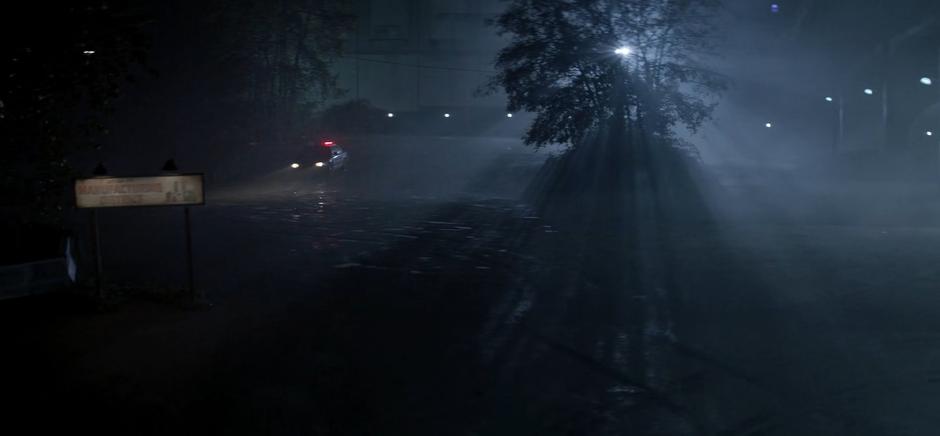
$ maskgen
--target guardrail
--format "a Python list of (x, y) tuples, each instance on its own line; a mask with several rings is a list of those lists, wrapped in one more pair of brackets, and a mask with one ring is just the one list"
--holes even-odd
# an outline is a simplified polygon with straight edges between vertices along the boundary
[(68, 265), (66, 257), (62, 257), (14, 265), (0, 266), (0, 300), (31, 295), (46, 293), (61, 289), (70, 284)]

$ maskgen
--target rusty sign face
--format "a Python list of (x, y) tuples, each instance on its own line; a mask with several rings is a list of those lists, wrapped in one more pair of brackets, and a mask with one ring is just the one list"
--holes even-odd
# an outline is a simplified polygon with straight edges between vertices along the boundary
[(76, 207), (81, 208), (129, 207), (140, 206), (175, 206), (198, 205), (204, 204), (203, 174), (181, 174), (146, 177), (106, 177), (75, 180)]

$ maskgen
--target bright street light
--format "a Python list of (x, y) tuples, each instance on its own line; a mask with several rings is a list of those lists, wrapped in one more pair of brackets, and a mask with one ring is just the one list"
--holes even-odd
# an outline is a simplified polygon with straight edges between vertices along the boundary
[(826, 98), (825, 96), (825, 101), (830, 102), (834, 101), (833, 100), (833, 98), (828, 96)]
[(83, 54), (87, 55), (91, 55), (95, 54), (95, 51), (93, 50), (87, 50), (83, 51)]
[(390, 112), (387, 115), (388, 118), (392, 118), (396, 115), (394, 113)]
[(773, 126), (774, 125), (770, 122), (767, 122), (765, 125), (766, 128), (772, 128)]
[(928, 77), (923, 77), (919, 80), (921, 84), (929, 86), (932, 85), (932, 79)]
[(925, 132), (926, 136), (933, 136), (933, 132), (929, 130)]
[(293, 163), (289, 166), (293, 169), (297, 169), (300, 168), (300, 164), (298, 163)]
[(511, 113), (507, 113), (506, 116), (508, 118), (512, 118), (513, 116), (513, 114)]
[(873, 89), (867, 88), (863, 91), (866, 95), (873, 95), (874, 93)]
[(450, 118), (451, 115), (449, 113), (445, 113), (443, 116), (446, 118)]
[(614, 51), (615, 54), (625, 57), (629, 56), (632, 52), (631, 48), (627, 46), (621, 46)]

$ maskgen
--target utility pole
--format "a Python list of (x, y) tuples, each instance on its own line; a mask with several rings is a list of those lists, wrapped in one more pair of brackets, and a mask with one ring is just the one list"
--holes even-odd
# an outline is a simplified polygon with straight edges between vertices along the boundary
[[(938, 163), (938, 178), (940, 178), (940, 135), (937, 135), (937, 141)], [(938, 56), (937, 60), (938, 62), (937, 67), (938, 67), (937, 71), (937, 75), (938, 85), (940, 85), (940, 48), (938, 48)]]
[(837, 120), (836, 139), (833, 148), (833, 154), (838, 153), (843, 148), (845, 131), (845, 120), (844, 93), (840, 92), (838, 96)]
[[(881, 104), (882, 144), (882, 148), (886, 150), (890, 148), (889, 139), (890, 139), (889, 130), (889, 113), (888, 86), (889, 86), (887, 77), (884, 77), (881, 92)], [(886, 76), (889, 73), (885, 72)]]
[(423, 32), (421, 15), (422, 9), (420, 4), (421, 0), (413, 0), (413, 20), (415, 27), (415, 97), (415, 110), (419, 112), (421, 105), (421, 87), (422, 65), (422, 54), (423, 46), (422, 42)]
[(358, 15), (355, 20), (356, 21), (355, 28), (355, 41), (354, 45), (355, 67), (355, 78), (356, 99), (359, 100), (360, 98), (360, 44), (361, 22), (361, 15)]
[(890, 131), (889, 116), (889, 96), (890, 68), (887, 66), (891, 64), (895, 52), (898, 39), (894, 38), (888, 40), (884, 47), (884, 59), (881, 65), (882, 84), (880, 89), (881, 93), (881, 103), (882, 149), (887, 150), (891, 148), (889, 142), (890, 138), (889, 129)]

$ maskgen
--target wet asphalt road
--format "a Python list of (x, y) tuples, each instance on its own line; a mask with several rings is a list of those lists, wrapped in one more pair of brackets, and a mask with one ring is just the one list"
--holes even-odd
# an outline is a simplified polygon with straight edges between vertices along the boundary
[[(449, 190), (403, 188), (394, 194), (377, 195), (353, 181), (324, 182), (275, 175), (266, 182), (220, 188), (208, 206), (194, 211), (198, 284), (216, 305), (209, 311), (182, 311), (170, 305), (133, 300), (114, 313), (99, 314), (60, 307), (53, 312), (26, 304), (5, 307), (6, 322), (32, 327), (5, 340), (19, 360), (6, 360), (18, 406), (12, 410), (36, 429), (51, 427), (131, 434), (522, 435), (797, 435), (931, 435), (940, 425), (940, 296), (939, 292), (940, 226), (871, 220), (834, 223), (817, 218), (819, 203), (791, 209), (792, 217), (767, 209), (767, 192), (736, 188), (711, 194), (713, 220), (664, 227), (649, 193), (640, 196), (635, 239), (624, 240), (627, 229), (588, 210), (559, 217), (539, 216), (504, 188), (471, 183)], [(182, 276), (180, 235), (177, 210), (161, 210), (127, 225), (134, 211), (107, 216), (106, 261), (111, 282), (176, 287)], [(473, 167), (486, 175), (531, 158), (509, 154)]]

